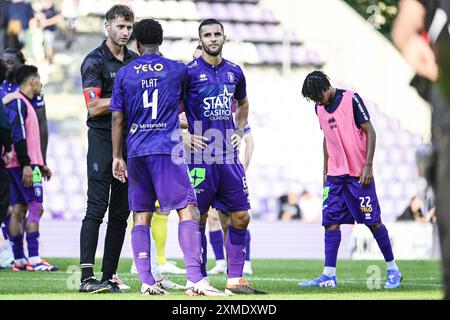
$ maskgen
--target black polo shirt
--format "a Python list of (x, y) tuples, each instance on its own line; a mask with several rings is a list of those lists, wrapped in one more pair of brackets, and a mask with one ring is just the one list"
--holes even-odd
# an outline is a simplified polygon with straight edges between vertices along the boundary
[[(138, 57), (138, 54), (124, 47), (124, 60), (123, 62), (117, 59), (111, 52), (106, 44), (106, 39), (102, 44), (87, 55), (84, 60), (81, 66), (81, 73), (83, 92), (86, 103), (97, 100), (99, 98), (110, 98), (112, 94), (113, 85), (116, 74), (121, 67), (126, 65), (133, 60)], [(96, 117), (92, 117), (88, 115), (87, 124), (89, 128), (107, 129), (111, 130), (111, 114)]]

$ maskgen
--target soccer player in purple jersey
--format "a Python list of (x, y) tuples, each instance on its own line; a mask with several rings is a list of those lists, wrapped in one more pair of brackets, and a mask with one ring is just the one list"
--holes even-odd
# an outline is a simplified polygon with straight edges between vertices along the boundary
[[(42, 177), (46, 177), (41, 168), (44, 164), (40, 144), (39, 127), (36, 113), (31, 103), (31, 99), (40, 92), (42, 86), (37, 68), (33, 66), (22, 65), (15, 71), (15, 78), (19, 86), (20, 98), (6, 105), (6, 110), (12, 124), (12, 133), (14, 145), (12, 160), (6, 165), (11, 179), (11, 191), (10, 204), (13, 208), (9, 228), (9, 239), (13, 247), (14, 257), (13, 271), (27, 270), (32, 271), (56, 271), (59, 267), (51, 265), (39, 257), (39, 221), (43, 212), (42, 203), (43, 199), (42, 184)], [(29, 211), (26, 229), (29, 257), (26, 261), (23, 248), (24, 231), (23, 224), (27, 211)]]
[[(40, 93), (32, 97), (31, 103), (36, 112), (38, 118), (41, 148), (44, 164), (41, 168), (43, 176), (47, 180), (51, 179), (52, 173), (46, 163), (46, 153), (48, 142), (48, 131), (47, 120), (44, 97), (41, 91)], [(3, 52), (2, 58), (7, 66), (6, 79), (1, 83), (2, 89), (9, 95), (4, 98), (6, 98), (13, 94), (17, 94), (20, 86), (15, 82), (14, 75), (17, 68), (25, 64), (25, 58), (23, 54), (20, 50), (8, 48)], [(39, 226), (29, 223), (26, 219), (25, 227), (31, 235), (26, 238), (30, 246), (35, 246), (38, 241), (39, 235)], [(2, 231), (6, 239), (7, 237), (10, 218), (10, 214), (8, 214), (4, 221)], [(19, 97), (15, 96), (13, 97), (17, 99)]]
[[(184, 93), (186, 65), (162, 57), (158, 52), (163, 40), (163, 31), (159, 22), (151, 19), (143, 19), (136, 24), (134, 30), (140, 57), (119, 70), (115, 78), (110, 106), (112, 113), (113, 162), (112, 167), (113, 176), (124, 184), (128, 178), (128, 189), (129, 207), (133, 214), (135, 224), (132, 233), (132, 247), (137, 270), (142, 284), (141, 293), (145, 295), (164, 295), (168, 293), (156, 284), (150, 269), (150, 226), (152, 214), (155, 210), (155, 202), (157, 198), (162, 211), (177, 210), (180, 218), (178, 233), (179, 243), (184, 256), (189, 289), (185, 292), (189, 295), (221, 296), (226, 295), (205, 282), (200, 269), (201, 257), (201, 245), (195, 194), (190, 181), (187, 166), (180, 150), (180, 138), (178, 112), (180, 99)], [(125, 117), (127, 118), (127, 151), (128, 167), (122, 156), (122, 142)]]
[[(263, 294), (264, 292), (252, 288), (249, 283), (242, 278), (246, 247), (246, 232), (250, 219), (249, 212), (250, 206), (248, 196), (248, 189), (244, 169), (238, 158), (238, 151), (247, 121), (249, 106), (246, 91), (245, 76), (239, 66), (222, 58), (222, 50), (225, 40), (223, 25), (218, 20), (208, 19), (201, 22), (199, 29), (199, 43), (202, 47), (202, 55), (188, 64), (187, 87), (186, 96), (183, 102), (190, 133), (207, 139), (207, 146), (191, 153), (189, 161), (191, 179), (196, 190), (198, 206), (201, 214), (200, 229), (202, 236), (202, 275), (207, 278), (206, 265), (206, 257), (207, 243), (205, 231), (208, 210), (218, 199), (231, 211), (231, 224), (228, 229), (225, 246), (228, 258), (228, 267), (226, 287), (225, 292), (231, 294)], [(236, 125), (233, 119), (231, 106), (235, 98), (238, 102)]]
[(384, 289), (394, 289), (399, 287), (402, 275), (395, 261), (389, 236), (388, 231), (382, 222), (380, 208), (376, 192), (372, 166), (375, 149), (376, 133), (370, 121), (369, 114), (358, 94), (350, 91), (341, 90), (332, 87), (327, 76), (319, 71), (314, 71), (307, 76), (303, 84), (302, 93), (305, 98), (316, 103), (315, 108), (324, 137), (323, 147), (324, 153), (324, 163), (323, 180), (324, 184), (323, 201), (323, 219), (322, 224), (325, 229), (325, 267), (321, 276), (312, 280), (298, 283), (303, 287), (337, 287), (336, 272), (337, 255), (341, 239), (340, 224), (364, 223), (371, 231), (384, 257), (387, 267), (387, 279)]

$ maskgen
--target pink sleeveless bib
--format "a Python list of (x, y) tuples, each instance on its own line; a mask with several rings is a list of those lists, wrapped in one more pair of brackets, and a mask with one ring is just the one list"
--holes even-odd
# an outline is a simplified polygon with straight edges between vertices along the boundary
[(317, 113), (321, 127), (324, 133), (328, 155), (328, 170), (327, 175), (332, 176), (348, 175), (356, 177), (360, 176), (363, 167), (365, 163), (366, 151), (366, 134), (363, 130), (358, 128), (354, 119), (353, 106), (352, 99), (355, 92), (345, 91), (341, 103), (333, 113), (328, 113), (322, 105), (317, 105)]

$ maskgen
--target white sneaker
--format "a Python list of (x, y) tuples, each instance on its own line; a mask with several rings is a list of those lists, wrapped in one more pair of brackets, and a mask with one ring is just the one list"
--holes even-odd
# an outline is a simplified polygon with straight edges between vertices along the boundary
[(168, 290), (185, 290), (186, 288), (186, 287), (173, 282), (168, 277), (164, 276), (163, 276), (161, 280), (157, 281), (156, 282), (157, 286), (163, 289)]
[(114, 274), (112, 278), (113, 281), (118, 285), (119, 289), (124, 290), (129, 290), (130, 288), (129, 286), (125, 284), (122, 280), (118, 278), (118, 274)]
[(186, 270), (178, 267), (171, 263), (167, 262), (158, 266), (161, 273), (182, 274), (186, 274)]
[(6, 268), (10, 268), (14, 262), (14, 257), (11, 246), (10, 247), (9, 241), (6, 245), (1, 248), (0, 249), (0, 267)]
[(208, 271), (208, 274), (217, 275), (226, 273), (227, 269), (226, 261), (224, 260), (218, 260), (217, 259), (216, 264), (213, 268)]
[(211, 286), (205, 278), (204, 278), (196, 283), (192, 283), (192, 282), (188, 280), (186, 286), (188, 289), (184, 292), (189, 296), (227, 296), (229, 295)]
[(141, 294), (144, 295), (169, 295), (169, 293), (162, 288), (160, 288), (156, 283), (152, 285), (144, 284), (142, 284), (141, 289)]
[(253, 273), (252, 267), (251, 265), (251, 261), (245, 261), (244, 264), (243, 270), (243, 274), (245, 274), (252, 275)]
[(130, 271), (131, 274), (138, 274), (136, 266), (133, 260), (132, 265)]

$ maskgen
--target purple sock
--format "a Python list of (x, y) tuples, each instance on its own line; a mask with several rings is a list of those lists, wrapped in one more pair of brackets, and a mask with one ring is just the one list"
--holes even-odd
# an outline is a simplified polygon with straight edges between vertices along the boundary
[(37, 232), (27, 233), (26, 236), (27, 245), (29, 256), (30, 257), (35, 257), (39, 256), (39, 231), (35, 231)]
[(194, 283), (202, 280), (203, 276), (201, 270), (201, 263), (202, 259), (201, 252), (201, 235), (199, 229), (199, 223), (195, 221), (189, 220), (179, 222), (178, 227), (178, 238), (179, 244), (184, 256), (185, 267), (187, 272), (186, 276), (188, 280)]
[(8, 233), (10, 221), (10, 215), (7, 215), (3, 221), (2, 227), (1, 227), (4, 239), (7, 240), (9, 238)]
[(246, 235), (246, 250), (245, 261), (250, 261), (250, 247), (251, 237), (250, 232), (251, 231), (247, 230)]
[(200, 226), (201, 242), (201, 251), (202, 255), (201, 270), (203, 277), (207, 277), (208, 276), (206, 268), (207, 260), (207, 240), (205, 232), (205, 228), (201, 228)]
[(23, 245), (23, 241), (24, 235), (22, 234), (20, 234), (16, 236), (11, 236), (9, 237), (13, 252), (14, 258), (16, 260), (20, 259), (24, 259), (25, 257)]
[(155, 284), (155, 281), (151, 273), (150, 258), (150, 231), (148, 227), (144, 225), (135, 225), (132, 231), (131, 239), (135, 265), (138, 272), (141, 283), (151, 285)]
[(223, 260), (225, 259), (223, 246), (224, 246), (223, 234), (222, 230), (219, 230), (215, 231), (210, 231), (209, 233), (211, 246), (212, 246), (216, 260)]
[(227, 278), (241, 278), (244, 264), (245, 256), (246, 230), (241, 230), (233, 228), (232, 225), (230, 225), (227, 233), (225, 245), (226, 250), (228, 259), (228, 263)]
[(325, 266), (330, 267), (336, 267), (337, 258), (339, 246), (341, 241), (341, 231), (339, 230), (325, 230)]
[(394, 261), (394, 257), (391, 244), (389, 237), (388, 231), (383, 223), (377, 230), (372, 231), (374, 237), (377, 242), (386, 262)]

